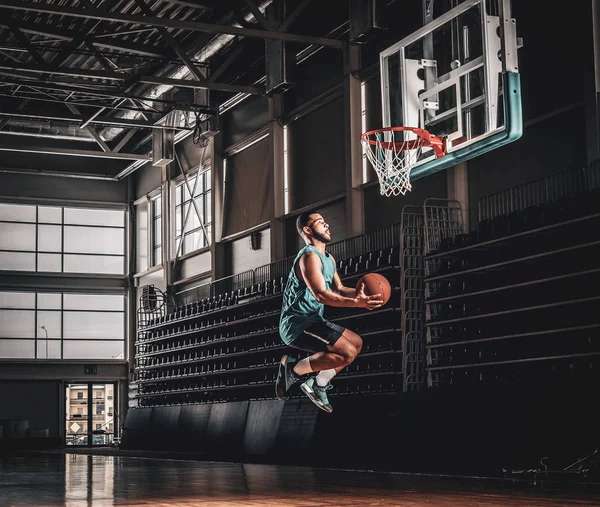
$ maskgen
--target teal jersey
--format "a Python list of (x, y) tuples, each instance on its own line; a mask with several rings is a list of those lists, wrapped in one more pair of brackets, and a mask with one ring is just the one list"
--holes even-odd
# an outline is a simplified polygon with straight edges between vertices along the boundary
[(307, 328), (313, 323), (324, 321), (324, 305), (319, 303), (304, 281), (296, 275), (296, 264), (303, 254), (310, 252), (314, 252), (320, 257), (322, 265), (322, 272), (327, 289), (329, 290), (335, 271), (335, 266), (332, 257), (328, 254), (323, 255), (310, 244), (300, 250), (294, 261), (284, 292), (279, 329), (281, 338), (286, 344), (290, 343)]

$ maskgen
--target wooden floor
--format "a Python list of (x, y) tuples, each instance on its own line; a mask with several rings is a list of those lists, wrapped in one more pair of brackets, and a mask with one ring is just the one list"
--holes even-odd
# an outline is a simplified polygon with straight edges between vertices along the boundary
[(512, 506), (535, 507), (600, 506), (600, 494), (589, 488), (573, 493), (573, 487), (547, 484), (543, 488), (511, 481), (448, 477), (420, 476), (392, 473), (352, 471), (285, 466), (191, 461), (77, 454), (27, 454), (0, 457), (0, 506), (5, 507), (102, 507), (106, 506), (167, 507), (291, 507), (315, 507), (320, 506), (343, 507), (365, 506), (440, 507), (454, 506), (501, 507)]

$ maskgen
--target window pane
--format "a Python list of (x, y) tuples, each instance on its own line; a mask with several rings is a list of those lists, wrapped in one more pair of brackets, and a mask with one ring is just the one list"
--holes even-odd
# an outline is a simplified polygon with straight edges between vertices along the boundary
[(47, 293), (38, 293), (38, 302), (37, 300), (38, 309), (61, 309), (61, 294)]
[(205, 188), (206, 190), (210, 190), (211, 188), (211, 172), (209, 169), (205, 174)]
[(34, 325), (35, 327), (35, 312), (31, 310), (0, 310), (0, 337), (5, 338), (34, 338), (35, 334)]
[(188, 253), (199, 249), (203, 247), (202, 231), (200, 230), (187, 234), (184, 239), (183, 253)]
[(0, 309), (12, 308), (31, 309), (35, 309), (35, 293), (11, 292), (0, 292)]
[(27, 205), (0, 204), (0, 220), (24, 222), (36, 222), (36, 207)]
[(37, 339), (46, 339), (46, 333), (42, 327), (43, 325), (46, 329), (49, 339), (60, 339), (62, 332), (62, 324), (61, 311), (38, 311), (38, 318)]
[(175, 190), (175, 205), (177, 206), (181, 204), (182, 188), (179, 186), (177, 186)]
[(161, 264), (162, 262), (162, 249), (159, 245), (154, 251), (154, 254), (153, 263), (155, 266)]
[(176, 236), (180, 236), (181, 234), (182, 220), (182, 209), (180, 206), (175, 208), (175, 218)]
[(190, 231), (199, 227), (200, 227), (200, 223), (195, 209), (191, 202), (184, 206), (184, 221), (189, 209), (189, 215), (187, 220), (184, 224), (184, 231)]
[(124, 258), (120, 256), (106, 256), (68, 255), (64, 255), (64, 272), (75, 273), (113, 274), (124, 274)]
[(206, 211), (206, 223), (210, 223), (212, 221), (211, 206), (211, 194), (209, 191), (206, 195), (205, 193), (206, 205), (205, 209)]
[[(188, 190), (188, 184), (187, 186), (184, 180), (181, 184), (183, 189), (184, 197), (184, 202), (190, 200), (190, 193)], [(194, 177), (188, 177), (189, 190), (194, 191), (194, 186), (196, 178)], [(198, 191), (196, 188), (195, 195), (196, 193), (197, 195)]]
[(124, 230), (95, 227), (94, 228), (70, 226), (66, 226), (64, 232), (65, 236), (64, 241), (64, 251), (71, 253), (87, 253), (110, 254), (124, 254)]
[[(204, 221), (205, 212), (204, 207), (204, 195), (201, 195), (195, 199), (197, 209), (200, 215), (200, 220)], [(193, 210), (193, 211), (197, 217), (196, 209)]]
[(37, 270), (40, 272), (61, 272), (62, 267), (61, 262), (61, 254), (38, 254), (38, 266)]
[(60, 253), (62, 250), (62, 227), (53, 225), (38, 225), (38, 251), (56, 252)]
[(0, 252), (0, 264), (3, 270), (35, 271), (35, 253), (11, 252)]
[(154, 223), (154, 227), (153, 246), (157, 246), (161, 244), (162, 243), (161, 234), (161, 218), (157, 218)]
[(124, 342), (96, 341), (69, 341), (64, 341), (64, 359), (124, 359)]
[(18, 250), (35, 251), (35, 225), (29, 224), (4, 223), (0, 222), (0, 250)]
[(153, 202), (153, 213), (154, 217), (160, 216), (162, 210), (161, 205), (162, 207), (162, 201), (161, 197), (157, 197)]
[(0, 357), (5, 358), (34, 358), (34, 340), (10, 340), (0, 339)]
[(37, 341), (37, 355), (38, 359), (61, 359), (61, 340), (49, 340), (41, 339)]
[(124, 311), (125, 298), (121, 295), (104, 295), (82, 294), (64, 294), (64, 310), (97, 310), (120, 311)]
[(94, 339), (124, 339), (124, 313), (120, 312), (74, 312), (64, 311), (64, 339), (71, 339), (81, 338)]
[(207, 236), (206, 235), (204, 246), (209, 246), (211, 241), (211, 226), (210, 224), (206, 226), (206, 230)]
[(39, 223), (53, 223), (62, 224), (62, 208), (58, 207), (50, 207), (38, 206), (38, 219)]
[(68, 224), (93, 225), (108, 226), (124, 226), (125, 214), (123, 210), (84, 209), (78, 208), (65, 208), (65, 223)]

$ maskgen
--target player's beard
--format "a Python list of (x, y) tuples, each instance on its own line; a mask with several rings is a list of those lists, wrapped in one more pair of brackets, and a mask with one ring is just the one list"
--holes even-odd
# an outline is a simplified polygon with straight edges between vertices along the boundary
[(313, 230), (313, 237), (319, 241), (325, 244), (328, 244), (330, 241), (331, 243), (331, 236), (329, 236), (329, 239), (324, 235), (317, 232), (318, 231)]

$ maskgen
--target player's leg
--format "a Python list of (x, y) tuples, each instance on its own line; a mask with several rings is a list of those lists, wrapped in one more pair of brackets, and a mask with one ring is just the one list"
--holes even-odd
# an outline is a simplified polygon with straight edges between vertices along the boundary
[(313, 403), (323, 410), (330, 413), (333, 409), (325, 392), (331, 388), (330, 382), (337, 373), (354, 361), (362, 348), (362, 339), (354, 332), (331, 323), (326, 322), (315, 328), (309, 328), (308, 333), (314, 332), (314, 335), (327, 336), (327, 327), (331, 334), (338, 335), (327, 346), (327, 350), (316, 352), (306, 359), (299, 362), (296, 369), (300, 369), (304, 360), (312, 372), (318, 372), (316, 376), (310, 376), (300, 387)]
[[(332, 373), (331, 377), (345, 366), (353, 361), (362, 346), (362, 340), (354, 333), (336, 324), (328, 322), (319, 322), (313, 324), (288, 345), (294, 348), (311, 353), (309, 357), (299, 360), (287, 355), (282, 357), (276, 383), (276, 394), (278, 399), (283, 399), (287, 391), (296, 383), (306, 379), (306, 375), (313, 375), (322, 370)], [(323, 378), (324, 383), (322, 385), (326, 384), (327, 380)]]

